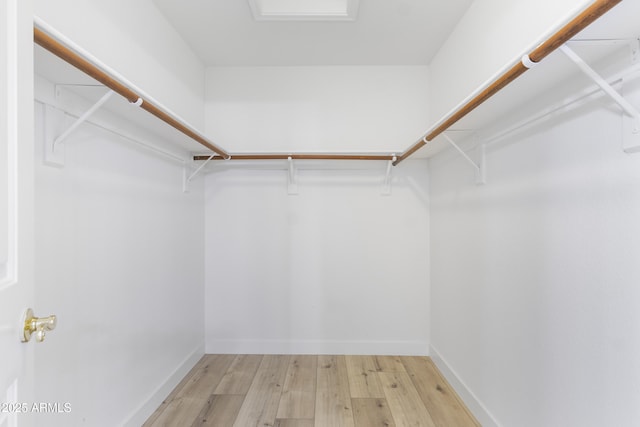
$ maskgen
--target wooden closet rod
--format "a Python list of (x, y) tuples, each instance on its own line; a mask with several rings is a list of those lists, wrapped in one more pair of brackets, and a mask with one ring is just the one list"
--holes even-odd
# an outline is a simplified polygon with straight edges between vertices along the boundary
[[(288, 160), (289, 156), (293, 160), (375, 160), (390, 161), (395, 157), (391, 155), (366, 155), (318, 154), (243, 154), (241, 155), (231, 155), (230, 160)], [(208, 160), (211, 156), (201, 155), (197, 155), (192, 158), (197, 161)], [(215, 157), (211, 160), (223, 160), (223, 157)]]
[[(532, 64), (526, 64), (522, 61), (517, 63), (477, 95), (453, 113), (422, 139), (414, 144), (405, 152), (401, 154), (393, 164), (397, 165), (438, 136), (521, 75), (530, 68)], [(547, 56), (623, 0), (597, 0), (530, 53), (528, 57), (531, 63), (538, 63)]]
[(80, 70), (124, 97), (130, 102), (136, 104), (143, 103), (139, 106), (161, 120), (202, 145), (207, 148), (225, 158), (229, 158), (229, 154), (224, 150), (214, 144), (190, 128), (184, 123), (171, 115), (160, 107), (155, 105), (151, 101), (144, 99), (131, 89), (103, 70), (83, 57), (67, 46), (56, 40), (44, 31), (34, 26), (34, 42), (41, 46), (47, 50)]
[[(290, 157), (296, 160), (380, 160), (387, 161), (394, 160), (393, 155), (358, 155), (328, 154), (252, 154), (232, 155), (214, 144), (150, 101), (144, 100), (131, 89), (68, 47), (61, 43), (39, 28), (34, 27), (34, 41), (44, 48), (126, 98), (130, 103), (138, 103), (142, 100), (141, 107), (158, 118), (217, 154), (212, 160), (286, 160)], [(582, 30), (623, 0), (596, 0), (582, 12), (535, 49), (528, 56), (528, 63), (522, 61), (517, 63), (469, 101), (441, 122), (422, 139), (414, 144), (406, 151), (396, 158), (392, 165), (397, 165), (442, 133), (529, 69), (532, 65), (539, 62)], [(193, 156), (193, 160), (208, 160), (210, 155)]]

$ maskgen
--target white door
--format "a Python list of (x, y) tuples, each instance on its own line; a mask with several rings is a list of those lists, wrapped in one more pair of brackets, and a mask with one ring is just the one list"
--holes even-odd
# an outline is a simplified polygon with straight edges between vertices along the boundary
[(0, 7), (0, 427), (29, 426), (30, 415), (20, 414), (30, 408), (16, 403), (32, 404), (33, 388), (33, 358), (34, 342), (22, 343), (19, 334), (22, 313), (33, 301), (33, 128), (33, 31), (32, 0), (0, 0)]

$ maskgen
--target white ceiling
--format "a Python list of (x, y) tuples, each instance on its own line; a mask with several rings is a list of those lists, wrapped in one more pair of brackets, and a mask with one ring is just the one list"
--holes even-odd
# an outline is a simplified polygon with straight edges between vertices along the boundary
[(293, 66), (316, 65), (427, 65), (470, 5), (473, 0), (360, 0), (358, 15), (356, 21), (334, 22), (291, 22), (255, 21), (248, 0), (153, 0), (157, 7), (206, 65), (233, 66)]

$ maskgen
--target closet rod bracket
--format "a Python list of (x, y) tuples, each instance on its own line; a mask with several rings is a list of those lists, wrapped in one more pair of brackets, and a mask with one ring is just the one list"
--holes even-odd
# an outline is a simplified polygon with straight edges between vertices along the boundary
[(475, 175), (475, 183), (478, 185), (482, 185), (486, 183), (485, 172), (485, 146), (486, 145), (482, 144), (477, 147), (479, 160), (478, 162), (474, 161), (450, 136), (443, 132), (443, 136), (449, 143), (472, 167), (474, 171)]
[(297, 172), (294, 164), (292, 156), (288, 156), (287, 160), (288, 164), (287, 177), (287, 191), (289, 195), (298, 195), (298, 185), (296, 181), (297, 176)]
[[(623, 113), (622, 118), (623, 129), (622, 130), (622, 148), (625, 153), (635, 153), (640, 152), (640, 117), (631, 117)], [(623, 77), (621, 80), (621, 94), (627, 99), (632, 99), (637, 102), (640, 102), (640, 96), (636, 95), (632, 92), (626, 95), (624, 90), (630, 87), (626, 84), (629, 78)]]
[(216, 152), (207, 158), (196, 170), (189, 175), (188, 173), (189, 169), (187, 165), (188, 161), (185, 161), (184, 169), (183, 184), (183, 192), (186, 193), (189, 191), (189, 185), (192, 180), (197, 176), (216, 155)]
[(633, 125), (631, 130), (634, 135), (640, 133), (640, 112), (615, 89), (601, 76), (582, 59), (578, 54), (565, 44), (560, 47), (561, 52), (565, 54), (570, 60), (574, 62), (581, 71), (592, 80), (615, 102), (620, 106), (626, 115), (632, 119)]
[(631, 60), (632, 64), (636, 64), (640, 58), (640, 38), (636, 38), (630, 42), (630, 48)]
[(76, 129), (108, 101), (115, 92), (113, 90), (109, 90), (92, 106), (84, 113), (61, 134), (53, 141), (53, 145), (52, 150), (55, 152), (57, 146), (61, 143)]
[(387, 166), (383, 182), (382, 190), (381, 195), (391, 195), (391, 189), (392, 175), (391, 173), (393, 164), (397, 161), (397, 157), (395, 153), (392, 154), (392, 159), (387, 162)]

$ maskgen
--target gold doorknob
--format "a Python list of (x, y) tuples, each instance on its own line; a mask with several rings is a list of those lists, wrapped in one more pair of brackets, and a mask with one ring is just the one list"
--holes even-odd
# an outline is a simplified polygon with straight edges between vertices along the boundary
[(36, 340), (40, 342), (44, 341), (46, 332), (55, 329), (57, 323), (57, 319), (55, 315), (41, 318), (34, 317), (33, 310), (30, 308), (25, 311), (22, 343), (30, 341), (32, 334), (36, 334)]

